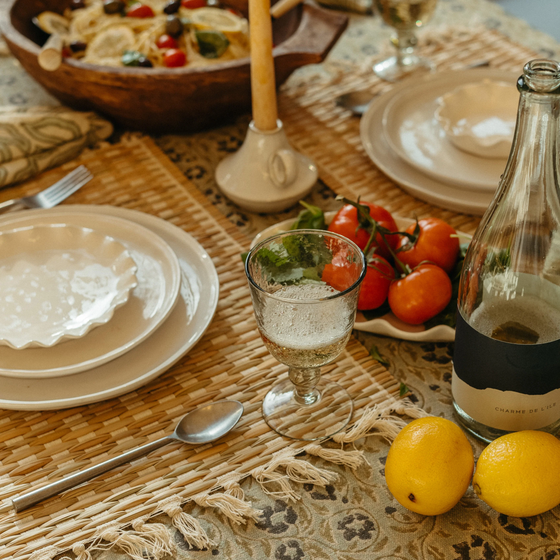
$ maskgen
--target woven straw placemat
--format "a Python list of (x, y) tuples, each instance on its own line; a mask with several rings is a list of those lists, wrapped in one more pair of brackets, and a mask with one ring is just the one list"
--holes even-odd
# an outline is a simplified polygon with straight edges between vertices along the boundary
[[(269, 462), (273, 453), (289, 448), (301, 450), (305, 444), (286, 440), (270, 430), (261, 417), (261, 402), (270, 385), (287, 371), (269, 355), (258, 334), (240, 253), (248, 249), (249, 241), (213, 207), (148, 138), (142, 138), (84, 154), (79, 161), (51, 171), (25, 186), (11, 189), (10, 196), (34, 192), (49, 185), (79, 163), (85, 163), (95, 178), (68, 200), (74, 204), (110, 204), (154, 214), (190, 232), (210, 254), (218, 272), (221, 292), (217, 312), (204, 337), (185, 358), (150, 384), (138, 390), (104, 402), (58, 411), (32, 412), (0, 411), (0, 481), (2, 504), (0, 519), (0, 558), (50, 557), (79, 543), (89, 543), (99, 535), (99, 528), (113, 521), (118, 529), (161, 510), (161, 500), (177, 496), (182, 501), (216, 487), (218, 478), (234, 471), (242, 476)], [(215, 444), (196, 447), (173, 443), (130, 465), (126, 465), (22, 513), (13, 513), (10, 498), (170, 433), (177, 419), (197, 404), (225, 398), (238, 399), (245, 405), (245, 414), (235, 430)], [(342, 384), (355, 399), (355, 420), (368, 406), (389, 401), (398, 393), (398, 382), (353, 339), (336, 363), (325, 368), (325, 374)]]
[[(389, 91), (393, 84), (383, 81), (373, 74), (369, 60), (359, 66), (340, 63), (325, 64), (325, 71), (317, 74), (314, 78), (291, 79), (282, 90), (279, 100), (279, 113), (290, 141), (295, 148), (312, 159), (318, 165), (320, 178), (336, 193), (354, 199), (361, 195), (363, 200), (374, 202), (403, 217), (418, 218), (433, 216), (446, 220), (457, 229), (472, 234), (478, 225), (480, 217), (454, 212), (422, 201), (406, 193), (372, 163), (362, 145), (360, 137), (360, 119), (334, 103), (335, 98), (343, 93), (358, 90), (369, 90), (374, 95)], [(498, 32), (486, 29), (471, 29), (447, 27), (437, 30), (427, 29), (420, 46), (421, 54), (433, 60), (439, 71), (463, 69), (473, 64), (486, 63), (492, 68), (522, 72), (524, 63), (538, 57), (535, 53), (523, 46), (516, 44)]]
[[(195, 495), (226, 486), (217, 479), (232, 472), (244, 476), (269, 463), (274, 453), (287, 449), (302, 450), (305, 444), (288, 442), (272, 433), (260, 416), (260, 402), (272, 383), (287, 370), (270, 357), (258, 335), (239, 253), (247, 249), (250, 241), (225, 219), (148, 139), (142, 138), (85, 154), (79, 159), (92, 170), (96, 178), (68, 201), (80, 204), (109, 204), (144, 211), (170, 221), (192, 234), (208, 250), (219, 273), (221, 294), (216, 316), (199, 344), (169, 371), (139, 390), (105, 402), (59, 411), (37, 412), (0, 412), (0, 476), (2, 504), (0, 508), (0, 559), (49, 558), (56, 553), (99, 538), (99, 528), (114, 522), (116, 527), (127, 527), (141, 518), (157, 514), (164, 499), (176, 497), (181, 504)], [(359, 121), (334, 105), (333, 100), (341, 92), (368, 87), (374, 94), (392, 87), (379, 81), (365, 64), (363, 68), (331, 65), (329, 77), (319, 76), (317, 80), (290, 80), (279, 98), (281, 117), (293, 146), (317, 162), (322, 180), (339, 194), (372, 200), (403, 216), (437, 215), (469, 234), (476, 228), (479, 218), (438, 208), (411, 197), (375, 168), (360, 145)], [(195, 449), (174, 443), (131, 465), (124, 466), (19, 515), (12, 512), (10, 498), (169, 433), (185, 411), (205, 401), (231, 397), (243, 401), (246, 413), (236, 430), (216, 444)], [(517, 70), (536, 55), (493, 31), (450, 30), (432, 36), (423, 46), (423, 53), (433, 57), (441, 70), (487, 60), (495, 68)], [(342, 357), (324, 373), (346, 387), (355, 399), (357, 420), (370, 406), (392, 400), (399, 390), (394, 378), (353, 339)], [(9, 197), (27, 194), (48, 186), (78, 163), (74, 162), (45, 174), (25, 186), (10, 189)]]

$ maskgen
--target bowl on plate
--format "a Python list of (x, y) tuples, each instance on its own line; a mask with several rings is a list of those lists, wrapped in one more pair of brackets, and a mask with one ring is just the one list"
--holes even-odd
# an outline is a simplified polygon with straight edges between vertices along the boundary
[(132, 290), (138, 283), (136, 275), (137, 265), (126, 248), (113, 238), (93, 229), (63, 224), (38, 225), (18, 228), (0, 233), (0, 285), (2, 296), (0, 300), (0, 313), (3, 319), (0, 329), (0, 344), (18, 350), (27, 348), (50, 347), (68, 339), (81, 338), (93, 329), (109, 322), (117, 309), (127, 302)]
[(438, 100), (438, 107), (436, 111), (436, 117), (451, 143), (460, 149), (473, 155), (485, 158), (508, 158), (514, 134), (519, 94), (512, 84), (486, 79), (480, 82), (465, 84), (441, 96)]
[[(0, 14), (0, 24), (8, 47), (29, 74), (62, 103), (76, 110), (95, 110), (123, 127), (151, 132), (194, 132), (218, 125), (250, 110), (251, 104), (250, 79), (250, 57), (229, 61), (202, 68), (164, 68), (110, 67), (84, 63), (72, 58), (65, 59), (56, 71), (46, 71), (38, 64), (38, 53), (47, 36), (31, 22), (34, 17), (45, 10), (62, 13), (71, 0), (12, 0), (9, 10)], [(277, 87), (282, 84), (297, 67), (322, 62), (347, 25), (347, 16), (320, 8), (307, 0), (273, 22), (274, 55)], [(230, 0), (227, 5), (247, 15), (247, 0)]]

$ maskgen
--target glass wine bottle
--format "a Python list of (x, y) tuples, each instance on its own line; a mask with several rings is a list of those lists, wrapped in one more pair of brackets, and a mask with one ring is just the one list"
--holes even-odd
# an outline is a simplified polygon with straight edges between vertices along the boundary
[(548, 60), (533, 60), (525, 65), (517, 84), (520, 96), (516, 128), (510, 154), (495, 197), (483, 218), (467, 251), (460, 282), (452, 384), (453, 404), (460, 421), (472, 433), (487, 441), (509, 432), (527, 429), (539, 429), (554, 433), (560, 428), (560, 102), (560, 63)]

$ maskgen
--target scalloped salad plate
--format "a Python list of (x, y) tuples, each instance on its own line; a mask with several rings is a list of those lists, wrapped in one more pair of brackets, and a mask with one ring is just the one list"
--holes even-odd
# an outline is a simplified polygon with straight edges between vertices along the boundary
[(92, 229), (58, 224), (24, 227), (0, 233), (0, 314), (3, 318), (0, 328), (0, 343), (15, 349), (38, 347), (50, 347), (67, 339), (82, 337), (96, 326), (106, 323), (112, 318), (115, 310), (127, 302), (131, 291), (137, 284), (135, 262), (123, 245), (114, 239)]
[[(362, 312), (358, 312), (354, 327), (357, 330), (404, 340), (422, 342), (453, 342), (455, 337), (455, 329), (447, 325), (442, 324), (427, 328), (423, 325), (410, 325), (401, 321), (391, 312), (371, 320), (366, 319)], [(296, 218), (290, 218), (267, 228), (254, 237), (251, 246), (264, 239), (274, 234), (289, 230)], [(393, 215), (400, 231), (414, 223), (414, 220)], [(325, 220), (328, 225), (337, 212), (325, 212)], [(461, 236), (470, 237), (462, 233)]]

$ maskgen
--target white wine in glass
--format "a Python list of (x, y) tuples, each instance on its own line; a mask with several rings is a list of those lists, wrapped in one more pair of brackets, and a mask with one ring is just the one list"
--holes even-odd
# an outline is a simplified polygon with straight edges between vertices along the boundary
[(352, 400), (343, 387), (321, 378), (321, 367), (334, 361), (345, 348), (354, 325), (360, 284), (366, 272), (365, 258), (361, 250), (351, 241), (334, 233), (321, 230), (295, 230), (268, 238), (252, 249), (246, 260), (246, 269), (258, 328), (268, 350), (275, 359), (289, 367), (288, 379), (277, 382), (267, 394), (263, 402), (263, 417), (275, 431), (290, 438), (309, 441), (329, 437), (344, 428), (351, 418), (353, 409)]
[(416, 55), (417, 38), (414, 31), (426, 24), (431, 17), (437, 4), (437, 0), (374, 0), (378, 12), (386, 24), (393, 27), (396, 31), (391, 40), (396, 49), (396, 55), (377, 63), (373, 67), (375, 74), (388, 81), (396, 81), (414, 72), (421, 71), (433, 71), (435, 67), (431, 60)]

